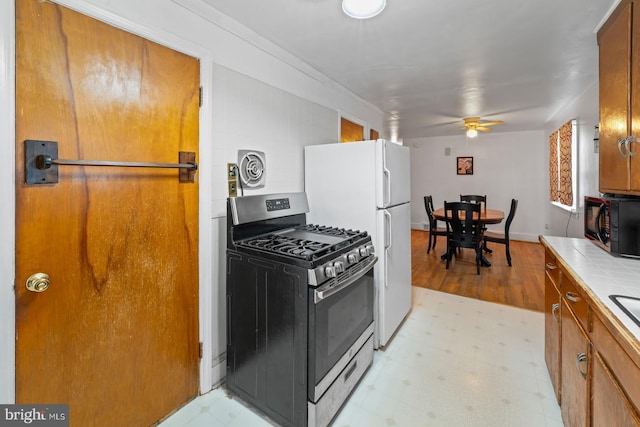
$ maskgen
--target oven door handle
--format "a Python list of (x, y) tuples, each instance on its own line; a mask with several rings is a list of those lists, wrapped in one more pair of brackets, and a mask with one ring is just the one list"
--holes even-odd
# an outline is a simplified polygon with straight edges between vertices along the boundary
[(347, 277), (333, 286), (325, 290), (314, 290), (314, 303), (318, 304), (317, 303), (343, 290), (353, 284), (370, 271), (370, 270), (376, 262), (378, 258), (376, 256), (372, 256), (360, 270), (355, 275)]

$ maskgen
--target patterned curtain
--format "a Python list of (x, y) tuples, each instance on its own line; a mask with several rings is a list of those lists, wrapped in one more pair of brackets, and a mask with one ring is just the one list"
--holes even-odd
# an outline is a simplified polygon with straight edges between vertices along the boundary
[(559, 163), (560, 167), (559, 176), (559, 202), (567, 206), (573, 206), (572, 179), (572, 121), (569, 121), (559, 128), (559, 151), (560, 159)]
[(551, 201), (558, 201), (559, 199), (558, 190), (559, 186), (558, 171), (558, 135), (559, 131), (555, 131), (554, 133), (549, 136), (549, 182), (550, 186), (549, 191), (549, 196)]

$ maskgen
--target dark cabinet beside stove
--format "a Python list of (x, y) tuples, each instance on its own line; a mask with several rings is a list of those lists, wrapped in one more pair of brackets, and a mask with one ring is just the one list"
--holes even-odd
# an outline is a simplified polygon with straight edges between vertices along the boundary
[(283, 425), (301, 426), (307, 424), (307, 301), (308, 287), (295, 272), (286, 271), (288, 266), (275, 262), (262, 263), (254, 257), (232, 251), (227, 251), (227, 273), (232, 280), (227, 279), (227, 338), (227, 387), (247, 402), (258, 406), (275, 421)]

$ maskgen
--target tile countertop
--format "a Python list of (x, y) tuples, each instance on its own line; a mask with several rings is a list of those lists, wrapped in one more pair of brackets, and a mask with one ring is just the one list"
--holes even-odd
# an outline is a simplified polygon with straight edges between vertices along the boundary
[(548, 246), (563, 260), (565, 265), (571, 270), (580, 284), (596, 298), (600, 300), (600, 305), (608, 309), (611, 314), (640, 342), (640, 327), (610, 299), (609, 295), (616, 294), (636, 297), (640, 298), (640, 259), (635, 259), (612, 256), (589, 240), (584, 238), (572, 238), (553, 236), (541, 236)]

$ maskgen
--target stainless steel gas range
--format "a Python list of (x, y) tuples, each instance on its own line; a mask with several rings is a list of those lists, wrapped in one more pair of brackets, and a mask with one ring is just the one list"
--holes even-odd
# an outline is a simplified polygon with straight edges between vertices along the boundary
[(305, 223), (308, 206), (306, 193), (281, 193), (277, 194), (229, 198), (227, 213), (227, 389), (282, 426), (326, 426), (334, 418), (373, 360), (373, 320), (374, 298), (373, 266), (377, 260), (368, 232)]

